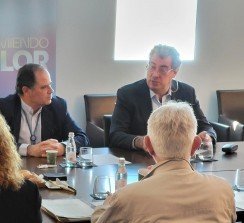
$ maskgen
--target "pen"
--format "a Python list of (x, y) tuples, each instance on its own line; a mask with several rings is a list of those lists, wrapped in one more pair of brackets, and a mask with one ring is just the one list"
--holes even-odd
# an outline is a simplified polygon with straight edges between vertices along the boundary
[(69, 188), (74, 191), (75, 195), (76, 193), (76, 189), (70, 186), (65, 184), (58, 178), (57, 177), (56, 182), (57, 184), (62, 185)]

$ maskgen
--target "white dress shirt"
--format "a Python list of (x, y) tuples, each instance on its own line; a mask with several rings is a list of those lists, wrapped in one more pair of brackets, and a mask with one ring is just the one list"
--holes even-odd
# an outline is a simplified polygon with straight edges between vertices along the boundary
[[(167, 94), (163, 96), (161, 100), (162, 101), (161, 103), (158, 97), (153, 91), (149, 89), (150, 93), (151, 103), (152, 101), (152, 107), (153, 111), (163, 105), (161, 104), (165, 102), (166, 102), (170, 100), (171, 100), (171, 92), (172, 94), (171, 88), (170, 88)], [(132, 148), (137, 149), (135, 145), (135, 141), (138, 136), (137, 136), (133, 139), (132, 144)]]
[(171, 89), (169, 89), (169, 92), (165, 95), (163, 96), (161, 100), (162, 101), (161, 103), (157, 95), (151, 90), (150, 91), (150, 96), (151, 98), (153, 111), (158, 108), (162, 106), (162, 103), (169, 101), (171, 98)]
[[(27, 148), (31, 143), (31, 139), (30, 141), (31, 134), (35, 135), (36, 139), (36, 143), (42, 142), (41, 141), (41, 114), (42, 108), (40, 108), (34, 115), (33, 109), (29, 106), (21, 99), (21, 123), (20, 127), (19, 138), (18, 143), (21, 144), (19, 148), (19, 154), (22, 156), (27, 156)], [(30, 124), (31, 130), (29, 127)], [(35, 129), (35, 133), (34, 131)]]

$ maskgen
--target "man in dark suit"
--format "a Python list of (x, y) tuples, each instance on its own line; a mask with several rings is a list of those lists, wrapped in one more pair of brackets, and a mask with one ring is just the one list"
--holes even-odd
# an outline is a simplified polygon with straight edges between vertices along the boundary
[(0, 99), (0, 111), (4, 116), (18, 145), (20, 155), (27, 156), (34, 156), (39, 157), (46, 156), (46, 150), (51, 149), (57, 150), (59, 156), (63, 155), (65, 150), (65, 145), (64, 141), (67, 140), (69, 132), (74, 132), (77, 148), (88, 145), (89, 141), (86, 135), (75, 123), (71, 118), (67, 110), (67, 106), (65, 100), (56, 96), (52, 96), (53, 90), (51, 86), (51, 80), (49, 72), (42, 66), (37, 64), (27, 64), (19, 69), (16, 82), (16, 94)]
[(198, 134), (202, 140), (216, 142), (216, 133), (204, 115), (200, 107), (199, 102), (196, 97), (194, 88), (184, 83), (174, 80), (181, 64), (181, 61), (178, 53), (175, 48), (169, 46), (158, 44), (150, 51), (149, 62), (147, 69), (147, 78), (125, 86), (119, 89), (117, 93), (117, 100), (114, 112), (113, 113), (110, 131), (110, 146), (128, 149), (141, 149), (145, 150), (144, 140), (147, 130), (147, 121), (152, 111), (160, 106), (165, 102), (169, 100), (184, 101), (189, 103), (193, 107), (198, 123)]

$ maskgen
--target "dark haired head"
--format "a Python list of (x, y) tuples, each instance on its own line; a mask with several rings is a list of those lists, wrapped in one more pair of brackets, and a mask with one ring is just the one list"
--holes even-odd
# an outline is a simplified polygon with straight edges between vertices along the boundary
[(16, 93), (20, 95), (23, 95), (23, 90), (21, 89), (25, 86), (29, 88), (35, 87), (34, 86), (36, 81), (35, 78), (35, 72), (38, 70), (44, 70), (46, 69), (42, 66), (38, 64), (34, 64), (30, 63), (31, 64), (27, 64), (20, 68), (18, 72), (16, 81), (16, 85), (15, 90), (16, 88)]

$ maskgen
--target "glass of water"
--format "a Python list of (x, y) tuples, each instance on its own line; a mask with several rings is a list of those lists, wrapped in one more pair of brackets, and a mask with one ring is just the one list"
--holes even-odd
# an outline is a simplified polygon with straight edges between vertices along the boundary
[(111, 192), (111, 180), (109, 176), (97, 176), (95, 179), (94, 184), (92, 197), (95, 199), (102, 200), (106, 199), (106, 198)]
[(240, 190), (244, 191), (244, 169), (238, 169), (236, 170), (235, 181), (235, 185), (238, 190)]
[(201, 145), (196, 151), (196, 157), (201, 160), (204, 161), (211, 161), (213, 158), (213, 145), (211, 141), (202, 141)]
[(79, 159), (77, 160), (79, 160), (79, 164), (83, 167), (89, 167), (93, 165), (93, 152), (92, 147), (80, 147)]

